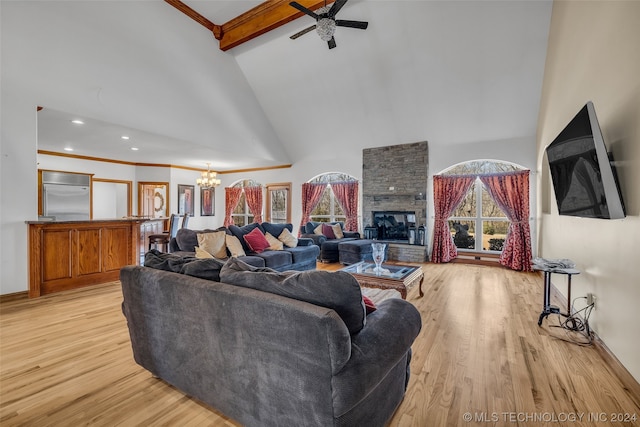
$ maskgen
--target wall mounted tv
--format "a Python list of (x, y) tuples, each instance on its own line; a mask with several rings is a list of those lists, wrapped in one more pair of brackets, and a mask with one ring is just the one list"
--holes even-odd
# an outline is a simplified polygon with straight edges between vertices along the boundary
[(625, 210), (615, 170), (612, 164), (613, 159), (607, 151), (597, 119), (593, 103), (589, 101), (546, 149), (559, 214), (591, 218), (618, 219), (625, 217)]

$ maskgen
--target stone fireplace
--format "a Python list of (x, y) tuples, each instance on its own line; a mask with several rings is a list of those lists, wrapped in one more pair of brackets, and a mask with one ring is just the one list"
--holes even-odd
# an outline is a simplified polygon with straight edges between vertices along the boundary
[[(365, 237), (376, 228), (376, 239), (386, 239), (389, 243), (388, 258), (400, 261), (422, 262), (426, 260), (426, 246), (409, 245), (409, 227), (413, 227), (417, 230), (420, 226), (426, 227), (426, 194), (428, 175), (428, 142), (415, 143), (363, 149), (363, 204), (362, 209)], [(393, 226), (394, 222), (403, 224), (406, 229), (406, 236), (402, 230), (402, 226)], [(384, 229), (380, 230), (380, 224), (385, 224)], [(387, 223), (379, 218), (387, 217)]]

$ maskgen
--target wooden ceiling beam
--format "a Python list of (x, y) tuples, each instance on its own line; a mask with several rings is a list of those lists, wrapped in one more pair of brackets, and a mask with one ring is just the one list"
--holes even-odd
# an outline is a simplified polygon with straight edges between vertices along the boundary
[[(222, 37), (219, 38), (221, 50), (225, 51), (237, 46), (305, 15), (288, 4), (293, 0), (268, 0), (222, 25)], [(297, 0), (298, 3), (311, 10), (314, 10), (325, 5), (324, 0)], [(326, 4), (332, 4), (333, 0), (326, 2)], [(310, 19), (309, 25), (314, 24)]]
[[(305, 15), (288, 4), (293, 0), (268, 0), (240, 15), (221, 25), (217, 25), (191, 8), (180, 0), (164, 0), (169, 4), (213, 32), (214, 36), (219, 42), (220, 49), (226, 51)], [(299, 4), (311, 10), (333, 3), (334, 0), (296, 0)], [(310, 20), (310, 25), (314, 23)]]

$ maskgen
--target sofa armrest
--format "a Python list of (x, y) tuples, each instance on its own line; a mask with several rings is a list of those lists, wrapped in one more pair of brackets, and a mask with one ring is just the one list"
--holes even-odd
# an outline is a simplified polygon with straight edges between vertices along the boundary
[(334, 396), (336, 407), (341, 408), (340, 412), (345, 411), (353, 407), (365, 396), (375, 389), (378, 385), (397, 364), (405, 358), (409, 362), (411, 346), (421, 329), (422, 324), (420, 314), (414, 306), (405, 300), (395, 298), (383, 301), (378, 306), (377, 310), (367, 316), (365, 327), (352, 337), (351, 357), (334, 376)]
[(314, 245), (314, 243), (313, 239), (309, 238), (301, 237), (299, 238), (298, 239), (298, 245), (296, 246), (309, 246)]
[(355, 232), (343, 231), (343, 234), (345, 238), (353, 238), (360, 239), (360, 234), (359, 232)]
[(321, 244), (325, 242), (327, 239), (324, 235), (310, 234), (301, 234), (300, 238), (308, 238), (312, 240), (315, 245), (321, 246)]

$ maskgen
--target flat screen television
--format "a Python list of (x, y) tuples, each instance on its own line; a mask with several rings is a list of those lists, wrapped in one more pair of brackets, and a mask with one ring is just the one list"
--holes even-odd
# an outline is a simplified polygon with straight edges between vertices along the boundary
[(593, 104), (590, 100), (546, 149), (559, 214), (591, 218), (618, 219), (625, 217), (625, 209), (612, 158), (606, 149)]

